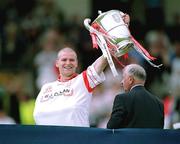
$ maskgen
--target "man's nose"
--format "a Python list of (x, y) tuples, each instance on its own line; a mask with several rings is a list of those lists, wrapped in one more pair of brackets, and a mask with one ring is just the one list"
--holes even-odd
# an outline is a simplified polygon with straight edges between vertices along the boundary
[(66, 64), (70, 64), (71, 62), (72, 61), (68, 60), (67, 59)]

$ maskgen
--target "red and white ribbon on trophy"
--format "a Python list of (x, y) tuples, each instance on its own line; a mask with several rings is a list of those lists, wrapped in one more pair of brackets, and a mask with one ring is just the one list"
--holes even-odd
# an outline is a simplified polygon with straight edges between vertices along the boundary
[(145, 50), (141, 44), (137, 42), (133, 36), (131, 34), (128, 28), (128, 26), (124, 21), (122, 17), (123, 17), (124, 13), (118, 10), (111, 10), (103, 13), (99, 10), (99, 15), (90, 25), (91, 19), (87, 18), (84, 20), (84, 24), (87, 29), (89, 31), (92, 38), (93, 47), (96, 48), (100, 48), (103, 54), (107, 59), (109, 65), (114, 76), (117, 76), (118, 74), (112, 58), (112, 56), (116, 59), (119, 64), (121, 64), (121, 63), (118, 59), (120, 56), (127, 57), (128, 52), (133, 48), (139, 53), (154, 67), (159, 67), (162, 65), (156, 65), (151, 62), (151, 61), (155, 59), (155, 58), (150, 55), (147, 50)]

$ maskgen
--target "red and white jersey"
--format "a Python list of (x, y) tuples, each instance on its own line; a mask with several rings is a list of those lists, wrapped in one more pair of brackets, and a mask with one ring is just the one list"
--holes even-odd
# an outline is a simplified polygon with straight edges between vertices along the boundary
[(35, 121), (37, 125), (49, 125), (68, 126), (72, 126), (89, 127), (89, 111), (93, 88), (94, 88), (99, 84), (105, 80), (104, 72), (99, 75), (96, 72), (93, 66), (89, 66), (87, 70), (78, 75), (70, 80), (66, 82), (54, 81), (55, 82), (45, 84), (42, 88), (37, 98), (35, 103), (34, 116)]

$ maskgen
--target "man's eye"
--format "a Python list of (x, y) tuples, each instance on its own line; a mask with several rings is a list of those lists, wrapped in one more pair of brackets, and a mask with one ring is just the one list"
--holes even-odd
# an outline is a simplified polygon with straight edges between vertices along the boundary
[(72, 62), (76, 61), (74, 59), (70, 59), (71, 63)]
[(61, 59), (61, 61), (66, 61), (66, 59)]

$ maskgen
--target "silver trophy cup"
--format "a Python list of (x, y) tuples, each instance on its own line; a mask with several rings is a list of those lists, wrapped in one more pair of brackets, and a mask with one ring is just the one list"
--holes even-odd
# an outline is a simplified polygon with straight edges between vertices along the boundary
[(118, 58), (126, 54), (133, 48), (138, 52), (152, 65), (156, 67), (159, 67), (150, 62), (150, 61), (155, 59), (155, 58), (149, 55), (149, 54), (132, 36), (129, 30), (128, 25), (124, 22), (123, 17), (125, 14), (122, 12), (118, 10), (111, 10), (103, 13), (100, 10), (97, 18), (91, 23), (91, 19), (87, 18), (83, 21), (85, 26), (90, 32), (91, 38), (92, 36), (93, 47), (100, 48), (103, 54), (107, 59), (110, 66), (112, 72), (114, 76), (118, 75), (116, 68), (112, 59), (112, 55), (117, 61), (119, 59)]

